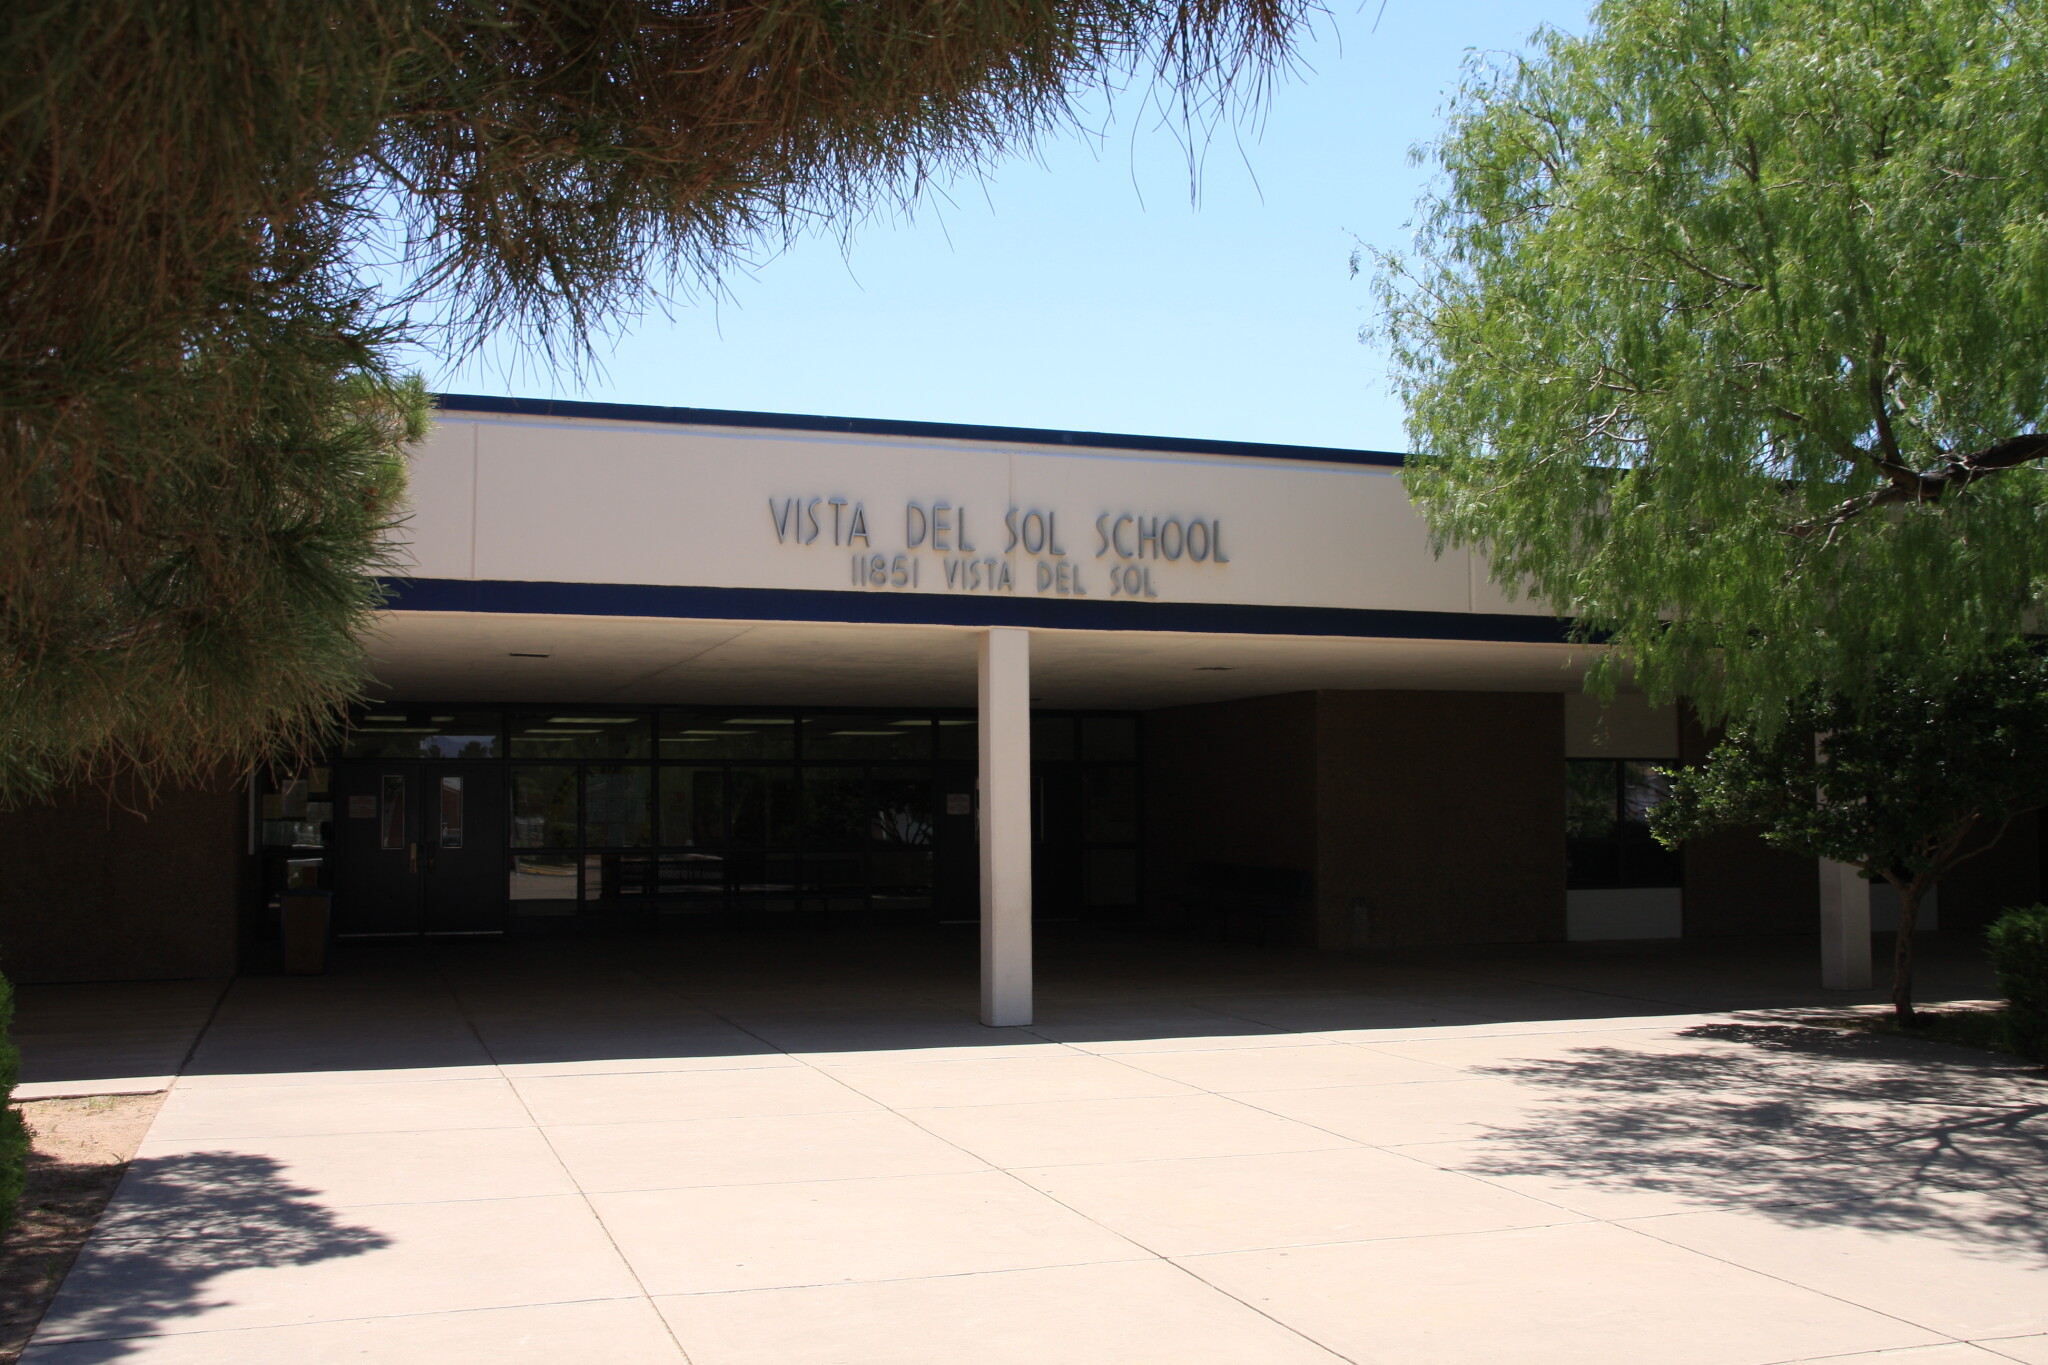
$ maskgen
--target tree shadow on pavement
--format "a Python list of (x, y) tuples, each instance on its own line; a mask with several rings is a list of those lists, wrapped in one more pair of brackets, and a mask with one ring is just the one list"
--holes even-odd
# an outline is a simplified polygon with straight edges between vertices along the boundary
[(1788, 1224), (1934, 1236), (1982, 1253), (2048, 1260), (2048, 1076), (2010, 1060), (1857, 1032), (1772, 1024), (1715, 1024), (1683, 1031), (1699, 1050), (1665, 1051), (1590, 1048), (1566, 1057), (1507, 1062), (1480, 1071), (1550, 1093), (1528, 1123), (1488, 1133), (1475, 1160), (1459, 1168), (1481, 1176), (1537, 1176), (1668, 1195), (1710, 1208), (1759, 1213)]
[(281, 1163), (256, 1155), (202, 1152), (134, 1160), (121, 1187), (73, 1267), (29, 1349), (27, 1360), (80, 1365), (121, 1360), (139, 1344), (133, 1341), (225, 1304), (207, 1293), (208, 1282), (231, 1271), (306, 1265), (376, 1250), (390, 1244), (382, 1234), (342, 1222), (309, 1191), (280, 1178)]

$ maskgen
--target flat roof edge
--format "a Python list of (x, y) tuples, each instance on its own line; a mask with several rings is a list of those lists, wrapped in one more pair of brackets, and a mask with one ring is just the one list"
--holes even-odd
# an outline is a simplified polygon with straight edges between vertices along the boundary
[(1453, 643), (1575, 645), (1573, 622), (1547, 616), (1422, 610), (1175, 602), (1139, 602), (974, 594), (418, 578), (380, 578), (385, 611), (694, 619), (844, 625), (925, 625), (982, 628), (1005, 626), (1059, 630), (1396, 639)]
[(435, 407), (444, 412), (539, 417), (562, 417), (669, 424), (975, 441), (1076, 448), (1200, 454), (1397, 468), (1406, 464), (1401, 453), (1278, 444), (952, 423), (846, 417), (463, 394), (435, 394)]

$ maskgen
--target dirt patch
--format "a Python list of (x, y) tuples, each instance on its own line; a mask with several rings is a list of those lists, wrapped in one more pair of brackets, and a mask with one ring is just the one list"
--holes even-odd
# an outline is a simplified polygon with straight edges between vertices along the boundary
[(16, 1363), (164, 1100), (163, 1092), (151, 1094), (77, 1097), (28, 1101), (18, 1104), (33, 1142), (18, 1220), (0, 1244), (0, 1365)]

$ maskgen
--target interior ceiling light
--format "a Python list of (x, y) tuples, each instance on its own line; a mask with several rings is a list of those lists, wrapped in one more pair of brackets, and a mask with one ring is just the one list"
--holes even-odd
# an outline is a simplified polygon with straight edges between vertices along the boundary
[(527, 658), (551, 658), (551, 651), (508, 651), (508, 657)]
[(1234, 666), (1198, 666), (1192, 671), (1215, 671), (1219, 672), (1230, 671), (1236, 671)]

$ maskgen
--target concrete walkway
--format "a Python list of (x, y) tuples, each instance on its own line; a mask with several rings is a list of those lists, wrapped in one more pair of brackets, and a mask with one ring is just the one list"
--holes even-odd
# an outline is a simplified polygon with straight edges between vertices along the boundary
[[(578, 945), (490, 944), (348, 956), (324, 979), (243, 978), (221, 999), (124, 1184), (25, 1359), (32, 1365), (358, 1361), (743, 1365), (1309, 1365), (1314, 1362), (1744, 1365), (1811, 1360), (2048, 1365), (2048, 1082), (1983, 1054), (1835, 1035), (1732, 1010), (1803, 1003), (1811, 945), (1532, 950), (1363, 962), (1147, 939), (1052, 945), (1034, 1028), (992, 1031), (973, 1022), (972, 944), (851, 938), (830, 941), (649, 939)], [(1936, 957), (1931, 994), (1983, 994), (1980, 969)], [(183, 1054), (167, 1012), (158, 1051), (125, 1056)]]

